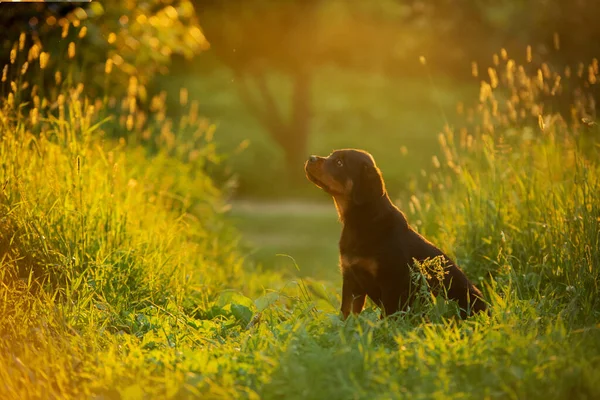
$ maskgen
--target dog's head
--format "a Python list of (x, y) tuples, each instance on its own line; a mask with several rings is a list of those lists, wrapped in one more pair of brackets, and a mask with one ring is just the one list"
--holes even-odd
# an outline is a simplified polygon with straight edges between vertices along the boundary
[(386, 193), (384, 182), (372, 156), (365, 151), (352, 149), (335, 150), (327, 157), (312, 156), (305, 162), (305, 169), (308, 179), (334, 197), (337, 205), (345, 208), (349, 205), (361, 205), (382, 197)]

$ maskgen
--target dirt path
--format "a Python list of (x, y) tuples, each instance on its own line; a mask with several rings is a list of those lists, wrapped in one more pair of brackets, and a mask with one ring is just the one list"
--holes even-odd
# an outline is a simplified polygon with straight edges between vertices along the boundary
[(237, 213), (252, 213), (256, 215), (277, 215), (281, 214), (298, 216), (307, 215), (325, 215), (335, 213), (334, 205), (325, 202), (321, 202), (297, 200), (273, 201), (245, 200), (236, 200), (231, 202), (232, 210)]

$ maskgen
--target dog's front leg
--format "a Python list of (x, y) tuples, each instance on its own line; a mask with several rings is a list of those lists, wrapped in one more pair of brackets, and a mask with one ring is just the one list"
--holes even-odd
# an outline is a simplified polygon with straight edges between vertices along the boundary
[(342, 298), (341, 310), (344, 321), (351, 312), (358, 315), (364, 307), (366, 299), (366, 295), (357, 283), (354, 277), (351, 274), (347, 273), (343, 275)]

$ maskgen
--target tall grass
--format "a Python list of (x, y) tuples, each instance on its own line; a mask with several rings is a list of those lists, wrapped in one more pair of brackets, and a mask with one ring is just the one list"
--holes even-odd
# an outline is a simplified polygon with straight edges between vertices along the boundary
[[(596, 398), (600, 396), (599, 267), (599, 170), (596, 132), (583, 132), (584, 128), (549, 119), (541, 129), (521, 121), (488, 119), (479, 129), (454, 132), (450, 127), (440, 135), (441, 153), (424, 179), (427, 189), (400, 201), (414, 226), (455, 255), (470, 277), (479, 280), (491, 305), (492, 315), (478, 315), (464, 322), (445, 318), (449, 310), (443, 299), (430, 298), (424, 313), (409, 313), (396, 320), (378, 320), (378, 310), (370, 305), (360, 317), (343, 322), (337, 314), (339, 291), (320, 281), (285, 282), (278, 273), (245, 268), (234, 235), (221, 217), (222, 201), (206, 170), (219, 158), (212, 144), (213, 128), (199, 117), (193, 105), (181, 120), (170, 121), (164, 112), (164, 95), (153, 99), (145, 112), (134, 77), (124, 99), (112, 98), (109, 85), (95, 98), (76, 77), (85, 80), (85, 72), (68, 63), (53, 63), (53, 81), (43, 80), (38, 59), (44, 51), (41, 42), (33, 41), (41, 49), (32, 52), (16, 43), (14, 62), (7, 67), (0, 104), (0, 398), (308, 398)], [(489, 82), (473, 116), (501, 115)], [(522, 93), (535, 104), (534, 89)], [(110, 68), (104, 68), (105, 78), (110, 83)]]
[[(588, 108), (591, 103), (585, 92), (576, 89), (573, 98), (585, 98), (586, 102), (576, 100), (571, 110), (572, 115), (562, 117), (556, 113), (542, 114), (558, 100), (547, 99), (561, 90), (561, 75), (545, 65), (532, 77), (525, 75), (525, 69), (506, 56), (504, 64), (490, 70), (490, 82), (483, 82), (479, 101), (472, 112), (471, 120), (480, 120), (481, 124), (470, 130), (463, 128), (457, 132), (447, 127), (439, 136), (441, 159), (434, 158), (434, 170), (426, 177), (430, 190), (424, 195), (426, 207), (422, 207), (416, 197), (412, 197), (409, 211), (423, 222), (423, 230), (430, 230), (457, 248), (457, 256), (481, 279), (489, 275), (499, 282), (512, 285), (521, 298), (551, 299), (554, 305), (569, 306), (561, 311), (570, 322), (591, 323), (597, 319), (600, 256), (596, 250), (600, 245), (600, 181), (598, 129), (597, 124), (582, 125), (580, 121), (596, 111)], [(597, 63), (594, 59), (589, 66), (590, 75), (582, 78), (585, 84), (582, 89), (596, 83)], [(555, 86), (542, 83), (544, 74)], [(562, 96), (572, 98), (567, 92)]]
[[(115, 100), (110, 91), (110, 67), (105, 68), (106, 91), (97, 97), (85, 90), (86, 73), (70, 55), (76, 51), (76, 42), (71, 42), (64, 56), (44, 54), (42, 41), (33, 37), (31, 48), (24, 47), (31, 40), (23, 35), (13, 48), (11, 64), (4, 67), (0, 105), (0, 296), (2, 303), (0, 347), (2, 360), (0, 393), (13, 398), (38, 397), (89, 396), (99, 373), (109, 382), (120, 379), (119, 365), (131, 356), (122, 344), (151, 332), (168, 341), (157, 346), (172, 346), (189, 332), (175, 328), (186, 323), (178, 318), (181, 309), (207, 309), (223, 288), (248, 285), (241, 276), (241, 257), (236, 249), (236, 235), (223, 223), (221, 195), (205, 170), (219, 158), (212, 141), (214, 127), (197, 115), (197, 105), (181, 104), (190, 111), (176, 122), (165, 117), (163, 93), (153, 98), (145, 112), (135, 76), (131, 77), (126, 98)], [(54, 69), (52, 82), (43, 81), (50, 64)], [(146, 335), (138, 349), (153, 343)], [(127, 380), (135, 381), (136, 377), (128, 374)]]

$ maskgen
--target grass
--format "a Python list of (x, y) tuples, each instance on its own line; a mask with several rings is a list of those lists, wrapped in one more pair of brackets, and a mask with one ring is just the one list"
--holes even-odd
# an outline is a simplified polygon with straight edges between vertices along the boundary
[(249, 258), (254, 262), (279, 271), (285, 275), (310, 277), (334, 282), (339, 279), (337, 239), (341, 230), (333, 204), (327, 204), (302, 201), (270, 202), (244, 201), (233, 201), (229, 219), (239, 230), (245, 242)]
[[(69, 75), (69, 61), (56, 55), (48, 68), (64, 71), (65, 84), (51, 84), (43, 100), (30, 91), (38, 83), (39, 65), (34, 58), (26, 75), (20, 64), (10, 65), (0, 104), (0, 397), (8, 399), (61, 398), (290, 398), (461, 398), (594, 399), (600, 397), (600, 268), (600, 167), (596, 126), (585, 130), (549, 119), (542, 130), (495, 111), (493, 91), (482, 98), (478, 111), (484, 121), (477, 132), (445, 130), (439, 138), (439, 159), (423, 175), (412, 196), (397, 199), (413, 226), (454, 255), (470, 277), (480, 283), (493, 312), (462, 321), (452, 317), (455, 309), (442, 298), (423, 298), (423, 304), (394, 319), (381, 320), (372, 304), (358, 317), (343, 321), (339, 318), (339, 286), (336, 278), (318, 274), (321, 269), (317, 254), (311, 255), (310, 233), (317, 227), (323, 242), (337, 239), (333, 208), (236, 204), (231, 213), (259, 233), (268, 234), (279, 220), (282, 243), (288, 245), (295, 230), (302, 245), (295, 255), (303, 276), (249, 262), (224, 214), (223, 196), (207, 173), (218, 160), (209, 123), (195, 117), (192, 106), (179, 120), (168, 120), (161, 102), (153, 117), (139, 123), (141, 108), (112, 108), (103, 92), (98, 102)], [(526, 90), (516, 107), (528, 114), (538, 93), (534, 80), (517, 75)], [(140, 101), (131, 90), (121, 104)], [(118, 129), (126, 133), (119, 141), (108, 134)], [(504, 63), (497, 68), (504, 83)]]

